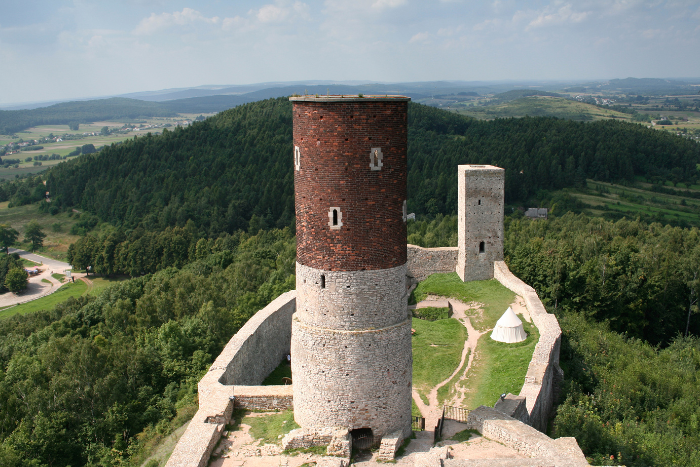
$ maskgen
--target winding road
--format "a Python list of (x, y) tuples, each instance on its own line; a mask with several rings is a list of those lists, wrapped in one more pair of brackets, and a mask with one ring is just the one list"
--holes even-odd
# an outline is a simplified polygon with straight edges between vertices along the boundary
[[(42, 263), (38, 267), (42, 272), (38, 275), (30, 277), (27, 289), (17, 294), (9, 292), (0, 295), (0, 307), (7, 307), (28, 302), (50, 294), (57, 290), (61, 286), (61, 282), (51, 276), (54, 272), (63, 274), (66, 269), (71, 269), (71, 266), (67, 263), (17, 249), (13, 248), (9, 248), (9, 253), (17, 253), (21, 257), (37, 263)], [(49, 283), (43, 281), (45, 278)]]

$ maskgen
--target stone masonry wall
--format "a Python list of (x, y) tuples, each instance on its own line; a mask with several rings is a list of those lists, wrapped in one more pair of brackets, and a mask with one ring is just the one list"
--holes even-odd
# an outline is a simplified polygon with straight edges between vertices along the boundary
[(291, 404), (291, 386), (271, 386), (252, 388), (237, 386), (232, 384), (258, 385), (280, 362), (289, 351), (291, 336), (291, 319), (296, 307), (296, 291), (290, 291), (280, 296), (253, 316), (232, 338), (198, 384), (199, 408), (168, 460), (166, 467), (203, 467), (207, 465), (211, 454), (232, 414), (235, 398), (240, 397), (237, 405), (287, 407)]
[(559, 357), (561, 341), (561, 330), (555, 316), (547, 312), (534, 289), (525, 283), (510, 272), (504, 261), (496, 261), (494, 265), (494, 278), (510, 290), (523, 297), (527, 309), (540, 334), (539, 340), (536, 346), (526, 375), (524, 384), (519, 395), (525, 397), (531, 425), (541, 431), (545, 431), (548, 419), (554, 406), (555, 388), (557, 380), (561, 378), (562, 371), (559, 365)]
[(493, 261), (503, 261), (504, 197), (505, 169), (487, 165), (459, 165), (458, 170), (458, 240), (459, 254), (456, 269), (462, 281), (485, 280), (493, 278)]
[(425, 248), (418, 246), (409, 244), (407, 251), (408, 255), (407, 268), (407, 274), (418, 282), (425, 280), (430, 275), (436, 273), (446, 273), (455, 272), (457, 263), (458, 247)]
[[(354, 330), (386, 327), (405, 321), (408, 315), (406, 308), (406, 265), (387, 269), (358, 271), (334, 271), (320, 270), (296, 263), (297, 307), (296, 317), (305, 324), (340, 330)], [(323, 275), (323, 287), (321, 284)]]
[(308, 326), (295, 318), (293, 322), (292, 361), (292, 372), (294, 380), (294, 414), (296, 422), (304, 428), (342, 427), (351, 430), (359, 428), (370, 428), (375, 436), (381, 436), (399, 430), (407, 437), (411, 431), (411, 393), (412, 387), (411, 320), (407, 319), (393, 326), (357, 331), (347, 331)]
[(231, 339), (214, 363), (211, 368), (226, 368), (219, 382), (225, 385), (243, 385), (248, 386), (259, 385), (279, 364), (290, 351), (292, 316), (296, 309), (296, 292), (292, 291), (282, 295), (254, 315)]

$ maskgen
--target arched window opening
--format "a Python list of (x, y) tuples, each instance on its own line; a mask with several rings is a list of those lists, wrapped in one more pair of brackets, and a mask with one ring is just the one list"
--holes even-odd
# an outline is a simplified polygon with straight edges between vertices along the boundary
[(333, 226), (337, 226), (338, 224), (338, 213), (337, 209), (334, 209), (333, 212), (333, 218), (332, 220)]

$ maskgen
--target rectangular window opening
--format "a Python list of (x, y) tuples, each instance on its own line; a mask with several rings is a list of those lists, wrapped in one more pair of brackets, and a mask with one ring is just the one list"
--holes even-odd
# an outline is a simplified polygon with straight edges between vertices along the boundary
[(485, 242), (481, 241), (479, 245), (479, 253), (484, 253), (485, 251)]
[(324, 289), (325, 289), (325, 274), (322, 274), (321, 277), (321, 288)]

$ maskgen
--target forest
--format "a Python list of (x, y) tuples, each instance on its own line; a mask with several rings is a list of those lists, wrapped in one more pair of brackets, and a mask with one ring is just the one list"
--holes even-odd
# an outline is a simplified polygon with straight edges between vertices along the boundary
[[(82, 211), (75, 233), (84, 235), (69, 248), (69, 259), (77, 269), (91, 264), (99, 275), (127, 274), (133, 279), (113, 285), (99, 295), (71, 299), (53, 309), (0, 321), (0, 466), (138, 465), (149, 443), (186, 421), (196, 404), (196, 383), (232, 334), (256, 311), (282, 292), (294, 288), (295, 253), (291, 137), (291, 107), (287, 99), (272, 99), (237, 107), (186, 128), (140, 137), (58, 165), (42, 175), (0, 183), (0, 199), (18, 205), (34, 203), (48, 213), (74, 209)], [(558, 316), (563, 329), (562, 362), (566, 375), (561, 404), (551, 428), (556, 436), (576, 436), (585, 452), (597, 465), (700, 465), (697, 452), (700, 387), (697, 380), (700, 358), (698, 302), (700, 262), (698, 230), (627, 219), (613, 221), (557, 211), (548, 221), (526, 221), (517, 209), (506, 218), (505, 255), (513, 272), (537, 289), (547, 308)], [(611, 121), (581, 124), (547, 117), (479, 121), (420, 105), (409, 106), (409, 211), (418, 213), (418, 221), (408, 223), (408, 242), (430, 247), (456, 245), (456, 164), (487, 163), (506, 167), (506, 201), (525, 200), (539, 190), (575, 186), (590, 178), (624, 183), (636, 175), (696, 182), (700, 151), (696, 143), (638, 125)], [(99, 221), (112, 226), (90, 232)], [(49, 189), (52, 203), (41, 202)]]
[(280, 294), (294, 288), (295, 240), (289, 228), (261, 232), (252, 236), (240, 233), (199, 244), (190, 263), (179, 269), (171, 267), (114, 285), (96, 297), (88, 295), (66, 301), (51, 310), (0, 320), (0, 464), (4, 467), (27, 466), (110, 466), (136, 464), (147, 440), (164, 435), (189, 419), (196, 410), (196, 390), (198, 381), (228, 340), (254, 313)]
[[(184, 226), (190, 218), (200, 231), (210, 236), (246, 228), (253, 215), (262, 220), (263, 226), (280, 228), (293, 225), (293, 179), (290, 162), (291, 130), (291, 105), (285, 97), (242, 105), (184, 129), (178, 128), (158, 136), (147, 135), (105, 148), (97, 155), (87, 155), (59, 165), (44, 176), (6, 182), (0, 185), (0, 201), (9, 200), (15, 205), (38, 201), (44, 179), (56, 209), (75, 208), (93, 213), (103, 221), (127, 229), (141, 227), (148, 231)], [(586, 179), (631, 183), (635, 175), (695, 183), (699, 177), (700, 144), (635, 124), (612, 121), (586, 123), (547, 118), (498, 119), (491, 121), (481, 121), (412, 103), (409, 108), (409, 212), (430, 216), (456, 212), (457, 192), (455, 177), (457, 164), (491, 164), (506, 168), (506, 203), (523, 202), (542, 189), (553, 190), (584, 184)]]

